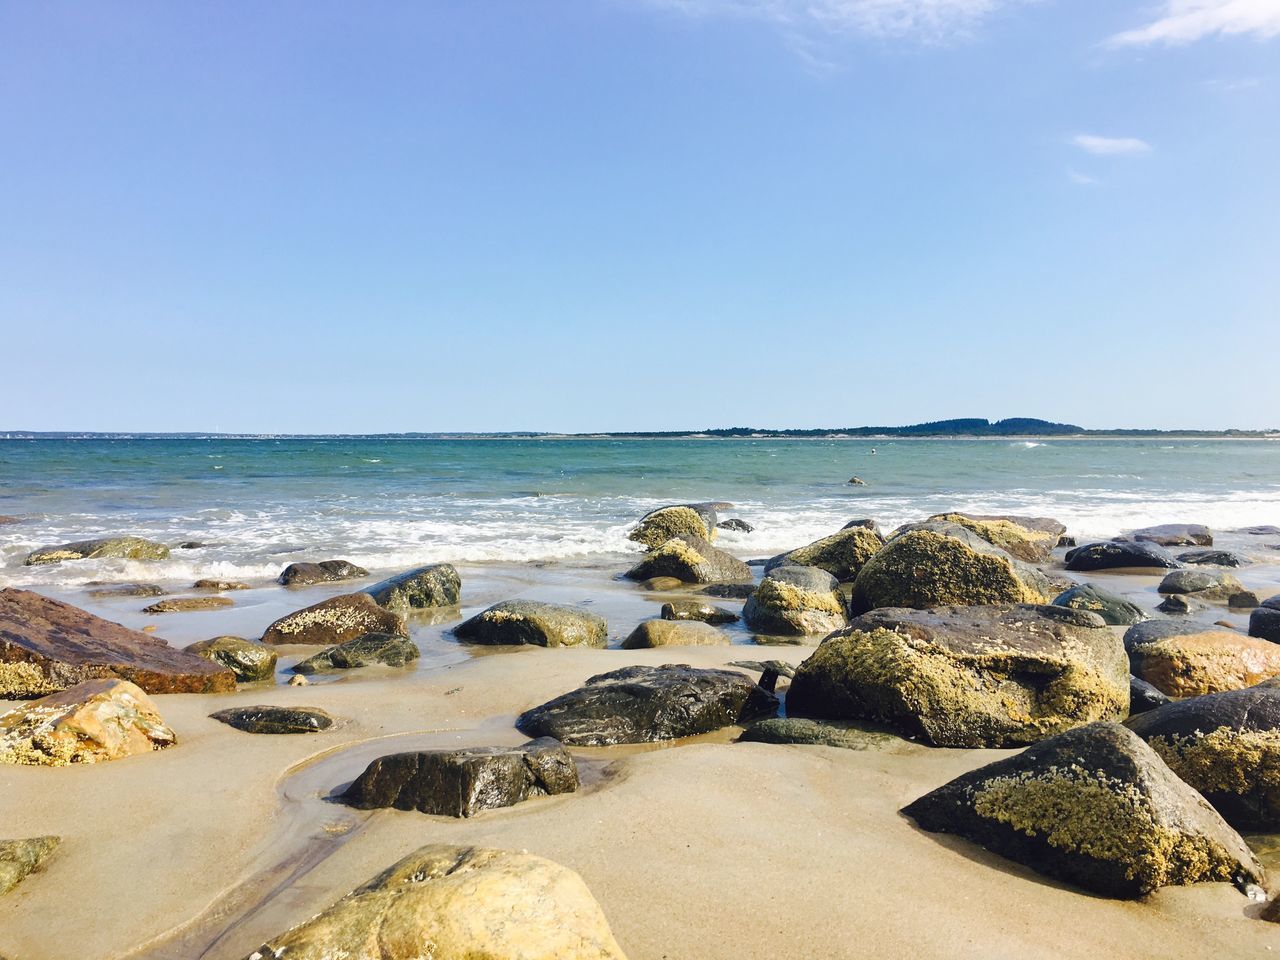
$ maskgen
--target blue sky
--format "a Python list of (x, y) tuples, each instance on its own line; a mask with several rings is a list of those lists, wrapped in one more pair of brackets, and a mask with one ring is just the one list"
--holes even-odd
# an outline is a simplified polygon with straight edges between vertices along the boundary
[(296, 431), (579, 430), (897, 424), (955, 416), (1038, 416), (1091, 426), (1280, 427), (1280, 379), (1274, 374), (1280, 286), (1280, 0), (536, 0), (433, 2), (0, 3), (0, 322), (7, 359), (0, 429)]

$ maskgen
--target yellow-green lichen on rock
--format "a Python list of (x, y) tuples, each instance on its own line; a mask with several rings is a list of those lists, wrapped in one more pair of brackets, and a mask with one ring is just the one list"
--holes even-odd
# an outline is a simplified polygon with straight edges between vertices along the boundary
[(1032, 529), (1007, 519), (978, 519), (962, 513), (948, 513), (932, 516), (930, 520), (955, 523), (970, 530), (989, 543), (1024, 561), (1033, 562), (1043, 562), (1049, 558), (1058, 540), (1058, 535), (1045, 531)]
[(684, 583), (715, 583), (719, 582), (748, 583), (753, 580), (753, 573), (747, 564), (710, 544), (706, 539), (693, 535), (685, 535), (670, 539), (650, 551), (624, 575), (629, 579), (643, 581), (658, 577), (672, 577)]
[(854, 527), (842, 531), (786, 553), (770, 563), (769, 568), (781, 565), (812, 566), (824, 570), (843, 582), (853, 581), (861, 569), (884, 545), (884, 539), (873, 530), (863, 527)]
[(716, 536), (714, 527), (710, 528), (698, 512), (688, 506), (673, 506), (657, 510), (644, 517), (628, 535), (628, 539), (642, 544), (650, 548), (659, 547), (674, 537), (693, 536), (711, 540)]
[(1274, 798), (1280, 806), (1280, 730), (1240, 730), (1227, 726), (1222, 726), (1206, 734), (1154, 736), (1148, 742), (1177, 775), (1203, 793), (1231, 793), (1240, 795), (1260, 791)]
[(117, 558), (139, 560), (159, 560), (168, 559), (170, 555), (169, 548), (163, 544), (137, 537), (127, 536), (80, 541), (32, 551), (25, 560), (26, 565), (40, 565), (86, 559)]
[(811, 634), (824, 635), (843, 628), (847, 623), (845, 605), (834, 576), (820, 568), (788, 565), (771, 570), (748, 599), (743, 610), (743, 620), (755, 633), (767, 636), (795, 636)]

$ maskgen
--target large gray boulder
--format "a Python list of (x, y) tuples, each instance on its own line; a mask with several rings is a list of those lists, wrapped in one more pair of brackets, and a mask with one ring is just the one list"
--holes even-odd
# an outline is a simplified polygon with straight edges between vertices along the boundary
[(545, 647), (603, 647), (607, 644), (608, 628), (606, 618), (575, 607), (524, 600), (507, 600), (494, 605), (454, 628), (454, 636), (467, 643), (502, 645), (533, 645)]
[(1244, 586), (1235, 576), (1223, 570), (1185, 569), (1172, 571), (1164, 577), (1158, 588), (1158, 592), (1164, 595), (1188, 595), (1200, 600), (1211, 602), (1227, 602), (1230, 597), (1244, 591)]
[(1142, 528), (1134, 531), (1130, 535), (1133, 540), (1153, 543), (1163, 546), (1212, 546), (1214, 541), (1212, 532), (1208, 527), (1198, 524), (1170, 523)]
[(371, 633), (385, 633), (408, 637), (407, 625), (400, 616), (381, 607), (367, 593), (351, 593), (330, 598), (289, 614), (277, 620), (268, 627), (261, 639), (263, 643), (274, 645), (287, 644), (335, 646)]
[(1177, 569), (1181, 563), (1160, 546), (1150, 543), (1127, 541), (1107, 541), (1087, 544), (1069, 550), (1065, 555), (1066, 569), (1073, 571), (1090, 571), (1112, 569)]
[(764, 635), (783, 636), (824, 635), (847, 625), (845, 605), (835, 577), (818, 567), (788, 566), (776, 567), (766, 575), (744, 606), (743, 619), (749, 628)]
[(932, 516), (930, 520), (956, 523), (969, 529), (988, 542), (1021, 560), (1032, 563), (1042, 563), (1049, 560), (1061, 534), (1065, 533), (1065, 526), (1053, 519), (1008, 515), (981, 515), (953, 512)]
[(642, 581), (657, 577), (670, 577), (685, 583), (750, 583), (754, 578), (751, 569), (746, 563), (713, 546), (706, 540), (691, 534), (670, 539), (652, 550), (624, 575), (629, 579)]
[(460, 601), (461, 580), (455, 568), (448, 563), (429, 565), (410, 570), (379, 582), (365, 590), (378, 604), (402, 616), (408, 616), (413, 610), (457, 606)]

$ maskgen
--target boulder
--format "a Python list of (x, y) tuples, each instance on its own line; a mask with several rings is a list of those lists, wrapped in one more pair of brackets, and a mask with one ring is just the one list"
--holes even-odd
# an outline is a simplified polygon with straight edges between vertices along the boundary
[(690, 620), (651, 619), (641, 622), (622, 644), (622, 649), (642, 649), (666, 646), (721, 645), (730, 643), (728, 635), (707, 623)]
[(1198, 549), (1177, 554), (1177, 558), (1180, 562), (1195, 565), (1212, 565), (1236, 568), (1249, 565), (1250, 561), (1239, 554), (1230, 551), (1209, 549)]
[(1181, 564), (1162, 548), (1154, 544), (1130, 541), (1108, 541), (1086, 544), (1069, 550), (1065, 555), (1066, 569), (1073, 571), (1091, 571), (1113, 569), (1176, 569)]
[(592, 746), (663, 741), (696, 735), (775, 714), (779, 700), (740, 673), (728, 670), (698, 669), (689, 666), (668, 664), (660, 667), (632, 666), (591, 677), (583, 686), (521, 714), (516, 727), (531, 737), (551, 736), (569, 745)]
[(877, 533), (864, 527), (853, 527), (771, 559), (766, 565), (766, 572), (780, 566), (802, 566), (815, 567), (825, 571), (841, 582), (852, 582), (866, 562), (884, 545), (884, 541)]
[(1172, 594), (1165, 597), (1156, 608), (1160, 612), (1174, 616), (1187, 616), (1207, 608), (1204, 604), (1185, 594)]
[(113, 558), (139, 560), (159, 560), (168, 559), (170, 555), (169, 548), (163, 544), (137, 537), (125, 536), (79, 541), (35, 550), (28, 555), (25, 561), (25, 565), (41, 565), (76, 560)]
[(539, 738), (517, 747), (477, 747), (409, 752), (381, 757), (373, 761), (342, 795), (343, 802), (360, 809), (391, 808), (455, 817), (469, 817), (482, 810), (509, 807), (535, 796), (554, 795), (576, 792), (580, 784), (575, 762), (560, 742), (550, 738)]
[(1255, 592), (1247, 590), (1243, 590), (1238, 592), (1232, 593), (1227, 597), (1227, 604), (1229, 608), (1236, 609), (1248, 609), (1252, 610), (1260, 605), (1260, 600)]
[(826, 639), (797, 670), (787, 697), (788, 714), (838, 720), (868, 720), (887, 723), (938, 746), (1003, 747), (1032, 743), (1064, 730), (1100, 719), (1122, 719), (1129, 711), (1129, 671), (1121, 642), (1096, 614), (1052, 606), (1007, 606), (947, 607), (928, 610), (880, 609), (855, 619), (847, 629)]
[(1270, 642), (1280, 644), (1280, 594), (1266, 600), (1251, 613), (1248, 632), (1249, 636), (1263, 639)]
[(234, 606), (234, 602), (230, 597), (216, 596), (203, 596), (199, 597), (180, 597), (164, 599), (143, 608), (142, 613), (157, 614), (201, 611), (226, 608)]
[(1237, 632), (1194, 621), (1166, 622), (1158, 628), (1139, 625), (1126, 632), (1124, 642), (1129, 654), (1132, 673), (1172, 697), (1187, 697), (1243, 688), (1280, 674), (1280, 646), (1264, 640), (1242, 636)]
[(571, 870), (531, 854), (443, 844), (423, 846), (319, 914), (260, 947), (247, 960), (515, 960), (625, 960), (600, 908), (579, 876)]
[(1130, 675), (1130, 716), (1148, 711), (1172, 702), (1170, 698), (1150, 683)]
[(457, 606), (460, 601), (461, 580), (455, 568), (449, 564), (433, 564), (408, 571), (384, 580), (365, 590), (378, 604), (404, 617), (414, 610)]
[(847, 625), (845, 606), (835, 578), (829, 573), (815, 567), (783, 566), (774, 569), (766, 575), (744, 606), (743, 619), (747, 626), (759, 633), (776, 636), (824, 635)]
[(26, 590), (0, 589), (0, 699), (23, 699), (45, 695), (93, 678), (114, 677), (130, 680), (148, 693), (206, 693), (234, 691), (236, 679), (232, 673), (190, 653), (174, 649), (168, 643), (95, 616), (72, 606)]
[(776, 717), (766, 719), (751, 725), (738, 738), (739, 742), (752, 742), (823, 746), (862, 750), (887, 745), (899, 739), (892, 734), (853, 724), (815, 720), (797, 717)]
[(628, 539), (653, 549), (675, 537), (692, 536), (709, 540), (714, 534), (717, 521), (713, 520), (709, 527), (706, 520), (692, 507), (683, 505), (661, 508), (646, 515), (628, 535)]
[(1231, 824), (1244, 830), (1273, 831), (1280, 827), (1280, 686), (1269, 682), (1246, 689), (1232, 690), (1168, 704), (1130, 719), (1126, 725), (1145, 740), (1179, 777), (1199, 791)]
[(210, 717), (234, 728), (252, 734), (301, 734), (319, 732), (329, 728), (335, 722), (331, 715), (320, 708), (261, 705), (226, 709), (212, 713)]
[(972, 515), (963, 513), (949, 513), (932, 516), (929, 520), (954, 523), (967, 528), (989, 543), (1024, 561), (1032, 563), (1042, 563), (1049, 560), (1061, 534), (1065, 532), (1064, 526), (1050, 519), (1007, 516)]
[(851, 599), (855, 613), (879, 607), (902, 607), (923, 608), (954, 605), (1018, 603), (1043, 603), (1058, 592), (1043, 574), (992, 545), (961, 525), (939, 522), (931, 522), (900, 529), (862, 569), (855, 581)]
[(1280, 527), (1272, 525), (1259, 525), (1243, 528), (1239, 532), (1249, 535), (1258, 536), (1265, 536), (1280, 535)]
[(320, 672), (358, 668), (374, 664), (399, 667), (419, 658), (420, 650), (412, 640), (397, 634), (373, 632), (344, 642), (324, 650), (294, 665), (291, 670), (296, 674), (308, 675)]
[(844, 525), (841, 530), (847, 530), (857, 528), (862, 528), (867, 529), (873, 532), (878, 536), (884, 538), (879, 525), (874, 519), (868, 518), (855, 518)]
[(1079, 610), (1086, 610), (1098, 614), (1107, 624), (1128, 626), (1148, 619), (1147, 615), (1133, 603), (1092, 583), (1076, 585), (1060, 594), (1052, 601), (1054, 605)]
[(259, 642), (232, 636), (221, 636), (191, 644), (184, 649), (188, 652), (231, 670), (237, 681), (245, 683), (269, 680), (273, 679), (278, 657), (276, 651)]
[(205, 590), (216, 592), (224, 592), (250, 589), (250, 585), (244, 582), (210, 578), (204, 578), (196, 581), (193, 585), (193, 589)]
[(93, 581), (85, 585), (92, 588), (87, 591), (89, 597), (95, 599), (107, 599), (115, 597), (129, 597), (146, 598), (157, 597), (165, 595), (166, 591), (157, 584), (139, 583), (108, 584), (101, 581)]
[(719, 606), (691, 600), (687, 601), (678, 600), (663, 604), (660, 613), (661, 619), (672, 620), (690, 620), (713, 624), (724, 624), (736, 622), (740, 619), (738, 614)]
[(61, 842), (61, 838), (56, 836), (42, 836), (32, 838), (5, 840), (0, 840), (0, 897), (9, 892), (34, 871), (54, 852)]
[(684, 585), (678, 578), (660, 576), (650, 578), (641, 582), (641, 586), (645, 589), (654, 592), (668, 592), (681, 589)]
[(313, 563), (292, 563), (285, 568), (278, 579), (281, 584), (288, 586), (303, 586), (361, 578), (368, 575), (368, 571), (345, 560), (336, 559)]
[(127, 681), (112, 678), (90, 680), (15, 708), (0, 716), (0, 763), (59, 766), (75, 763), (96, 763), (170, 747), (176, 740), (174, 733), (163, 721), (153, 703), (139, 687)]
[(754, 579), (749, 565), (714, 547), (704, 539), (690, 535), (670, 539), (650, 552), (624, 575), (630, 580), (647, 580), (654, 577), (672, 577), (684, 583), (750, 582)]
[(1200, 600), (1215, 602), (1226, 602), (1230, 596), (1243, 591), (1244, 587), (1238, 579), (1225, 571), (1196, 569), (1188, 570), (1172, 571), (1164, 577), (1158, 588), (1158, 592), (1165, 595), (1191, 595)]
[(1134, 733), (1119, 724), (1100, 722), (1077, 728), (1039, 742), (1018, 755), (992, 763), (961, 776), (902, 809), (924, 830), (958, 835), (1039, 872), (1106, 896), (1135, 898), (1164, 886), (1206, 882), (1233, 882), (1239, 887), (1264, 884), (1264, 870), (1241, 838), (1203, 798), (1175, 776), (1162, 759)]
[(387, 633), (402, 636), (408, 635), (404, 620), (396, 614), (381, 607), (367, 593), (351, 593), (330, 598), (287, 615), (277, 620), (268, 627), (261, 639), (262, 643), (335, 646), (371, 633)]
[(730, 518), (716, 523), (716, 529), (745, 533), (753, 533), (754, 527), (745, 521), (738, 518)]
[(1208, 547), (1213, 545), (1213, 534), (1209, 528), (1198, 524), (1163, 524), (1135, 530), (1130, 535), (1134, 541), (1154, 543), (1163, 546), (1203, 546)]
[(463, 642), (499, 645), (535, 645), (545, 647), (603, 647), (607, 645), (608, 627), (604, 617), (570, 606), (517, 599), (499, 602), (454, 628), (454, 635)]

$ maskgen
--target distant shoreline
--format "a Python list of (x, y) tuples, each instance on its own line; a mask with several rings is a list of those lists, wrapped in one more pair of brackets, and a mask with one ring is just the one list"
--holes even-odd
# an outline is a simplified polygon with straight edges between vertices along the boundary
[(579, 434), (545, 433), (431, 433), (353, 434), (122, 433), (47, 433), (14, 431), (0, 433), (0, 442), (61, 441), (163, 441), (167, 440), (250, 441), (268, 442), (275, 441), (337, 440), (354, 441), (490, 441), (494, 440), (617, 441), (689, 440), (732, 441), (777, 440), (887, 442), (929, 440), (1031, 442), (1109, 440), (1229, 440), (1280, 441), (1280, 431), (1243, 431), (1187, 432), (1134, 431), (1121, 433), (1104, 431), (1069, 434), (875, 434), (857, 435), (835, 432), (828, 434), (769, 432), (723, 436), (704, 433), (601, 433)]

